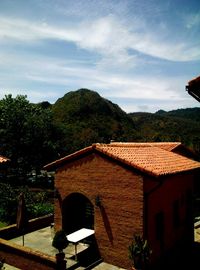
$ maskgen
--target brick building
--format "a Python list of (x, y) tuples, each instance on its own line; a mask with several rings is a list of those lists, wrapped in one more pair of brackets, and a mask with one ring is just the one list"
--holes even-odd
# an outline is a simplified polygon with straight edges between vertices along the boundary
[(180, 241), (193, 239), (193, 225), (191, 205), (194, 177), (199, 171), (200, 163), (187, 157), (192, 153), (179, 143), (113, 143), (107, 144), (95, 144), (44, 166), (46, 170), (55, 170), (55, 186), (59, 200), (55, 198), (55, 225), (57, 230), (63, 228), (67, 234), (84, 227), (94, 229), (96, 242), (101, 256), (106, 262), (126, 268), (130, 266), (130, 262), (128, 258), (128, 248), (135, 233), (140, 234), (148, 240), (153, 252), (153, 261), (172, 248)]

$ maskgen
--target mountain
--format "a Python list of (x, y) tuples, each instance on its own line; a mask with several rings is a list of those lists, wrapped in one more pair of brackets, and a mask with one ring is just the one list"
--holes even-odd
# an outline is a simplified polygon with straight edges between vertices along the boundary
[(162, 110), (155, 113), (131, 113), (129, 114), (134, 122), (137, 130), (142, 138), (146, 141), (180, 141), (186, 146), (194, 150), (200, 154), (200, 108), (190, 108), (188, 109), (180, 109), (167, 112)]
[(160, 110), (161, 111), (156, 112), (157, 115), (160, 115), (173, 117), (185, 119), (189, 119), (194, 121), (200, 122), (200, 108), (196, 107), (198, 108), (191, 108), (181, 109), (173, 110), (168, 112)]
[(96, 142), (110, 142), (111, 140), (128, 141), (132, 141), (138, 139), (138, 135), (131, 117), (126, 113), (117, 105), (106, 99), (100, 96), (97, 92), (86, 89), (80, 89), (78, 90), (69, 92), (59, 99), (52, 105), (52, 109), (54, 116), (54, 121), (61, 126), (64, 132), (66, 140), (63, 143), (65, 150), (71, 152)]
[(79, 89), (79, 90), (69, 92), (59, 99), (52, 106), (46, 103), (42, 106), (50, 107), (53, 111), (54, 121), (59, 127), (62, 134), (61, 146), (60, 147), (61, 154), (69, 153), (90, 145), (97, 142), (103, 142), (107, 143), (112, 140), (121, 141), (180, 141), (186, 146), (200, 153), (200, 108), (180, 109), (167, 112), (162, 110), (155, 113), (140, 112), (127, 114), (119, 106), (100, 96), (97, 92), (86, 89)]

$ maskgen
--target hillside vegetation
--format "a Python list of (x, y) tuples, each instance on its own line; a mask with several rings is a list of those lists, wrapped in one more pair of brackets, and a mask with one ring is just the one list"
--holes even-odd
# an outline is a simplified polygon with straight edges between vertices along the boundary
[(39, 173), (41, 168), (46, 164), (54, 160), (97, 142), (104, 143), (108, 143), (112, 140), (117, 141), (143, 141), (179, 141), (188, 147), (200, 154), (200, 108), (181, 109), (167, 112), (162, 110), (155, 113), (146, 113), (142, 112), (126, 114), (118, 105), (102, 97), (96, 92), (86, 89), (80, 89), (76, 91), (69, 92), (52, 104), (47, 101), (37, 104), (31, 104), (25, 96), (18, 96), (14, 99), (10, 94), (0, 101), (0, 154), (10, 158), (13, 176), (18, 175), (20, 180), (22, 175), (26, 175), (34, 170)]
[(62, 152), (71, 152), (96, 142), (102, 142), (109, 143), (111, 140), (122, 141), (179, 141), (188, 147), (200, 153), (200, 108), (179, 109), (167, 112), (162, 110), (155, 113), (146, 113), (142, 112), (126, 114), (119, 106), (106, 99), (101, 97), (98, 93), (87, 89), (81, 89), (76, 91), (70, 92), (65, 95), (56, 101), (52, 108), (54, 120), (60, 127), (61, 125), (65, 135), (63, 143)]
[(126, 113), (117, 105), (108, 100), (103, 98), (96, 92), (86, 89), (81, 89), (76, 91), (67, 93), (64, 97), (58, 99), (52, 108), (55, 124), (62, 126), (65, 136), (63, 143), (63, 147), (62, 151), (67, 151), (71, 152), (96, 142), (103, 142), (107, 143), (112, 140), (127, 141), (138, 140), (138, 133), (135, 128), (134, 122), (130, 116)]
[(132, 113), (130, 114), (135, 124), (137, 130), (144, 141), (180, 141), (186, 146), (194, 150), (200, 154), (200, 108), (191, 108), (189, 109), (183, 109), (175, 110), (167, 112), (163, 111), (159, 111), (156, 113)]

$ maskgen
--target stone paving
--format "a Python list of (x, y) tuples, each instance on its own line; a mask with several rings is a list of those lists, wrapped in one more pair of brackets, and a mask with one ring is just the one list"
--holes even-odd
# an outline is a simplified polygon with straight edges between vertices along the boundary
[(6, 264), (4, 266), (5, 268), (3, 269), (8, 270), (20, 270), (20, 269), (10, 265)]
[[(39, 251), (53, 256), (57, 253), (57, 249), (56, 249), (52, 246), (52, 242), (54, 234), (53, 228), (49, 227), (44, 228), (25, 235), (24, 238), (24, 246), (26, 246)], [(68, 267), (73, 265), (77, 262), (73, 259), (75, 254), (75, 247), (74, 245), (70, 243), (66, 249), (64, 251), (66, 255), (67, 261), (67, 265)], [(108, 264), (104, 262), (103, 262), (93, 268), (95, 270), (126, 270), (112, 265)], [(88, 245), (81, 243), (80, 242), (77, 246), (77, 254), (83, 251), (88, 248)], [(22, 236), (10, 240), (10, 241), (20, 245), (23, 245)], [(14, 268), (14, 267), (6, 265), (6, 266), (5, 270), (16, 270), (19, 268)], [(78, 267), (77, 270), (83, 270), (86, 268), (82, 267)]]
[(199, 221), (195, 223), (194, 238), (195, 242), (200, 242), (200, 221)]
[[(33, 250), (37, 250), (43, 253), (53, 256), (57, 253), (58, 253), (58, 250), (53, 247), (52, 244), (54, 233), (53, 229), (51, 227), (47, 227), (42, 229), (29, 233), (24, 236), (24, 246), (32, 248)], [(77, 264), (77, 263), (73, 258), (75, 254), (75, 247), (74, 245), (70, 243), (67, 248), (63, 250), (66, 256), (67, 262), (68, 267)], [(9, 240), (19, 245), (23, 245), (23, 240), (22, 236), (16, 238)], [(88, 246), (81, 243), (77, 245), (77, 254), (81, 252), (87, 248)]]
[[(47, 227), (42, 229), (25, 235), (24, 240), (25, 246), (29, 247), (44, 253), (54, 256), (57, 252), (57, 250), (53, 247), (52, 246), (52, 240), (54, 235), (54, 231), (49, 227)], [(75, 249), (73, 244), (69, 244), (69, 245), (64, 251), (66, 255), (67, 261), (67, 265), (69, 266), (74, 264), (72, 263), (76, 263), (75, 261), (71, 259), (74, 255)], [(93, 268), (93, 270), (126, 270), (113, 265), (111, 265), (104, 262), (103, 262)], [(200, 244), (200, 221), (197, 223), (195, 223), (194, 238), (195, 242), (199, 242)], [(77, 247), (77, 253), (78, 253), (86, 249), (88, 245), (80, 243)], [(19, 237), (9, 240), (17, 244), (22, 245), (22, 237)], [(5, 270), (20, 270), (20, 269), (10, 265), (5, 264)], [(83, 270), (86, 268), (82, 267), (78, 267), (77, 270)]]

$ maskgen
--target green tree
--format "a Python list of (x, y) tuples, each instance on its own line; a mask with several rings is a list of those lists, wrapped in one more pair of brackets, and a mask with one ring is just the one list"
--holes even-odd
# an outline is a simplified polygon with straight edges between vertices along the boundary
[(44, 191), (38, 192), (31, 191), (26, 187), (22, 187), (14, 188), (10, 185), (5, 183), (0, 183), (0, 220), (1, 222), (5, 222), (8, 224), (12, 224), (16, 223), (16, 219), (18, 202), (20, 193), (24, 194), (27, 211), (28, 219), (30, 219), (42, 216), (53, 213), (53, 205), (51, 201), (51, 197), (50, 193)]
[(25, 175), (32, 170), (38, 171), (47, 162), (56, 158), (57, 156), (57, 130), (52, 120), (52, 113), (50, 109), (43, 109), (41, 105), (31, 104), (25, 96), (18, 95), (15, 99), (10, 95), (6, 95), (4, 99), (0, 100), (0, 153), (10, 158), (12, 169), (16, 175)]

